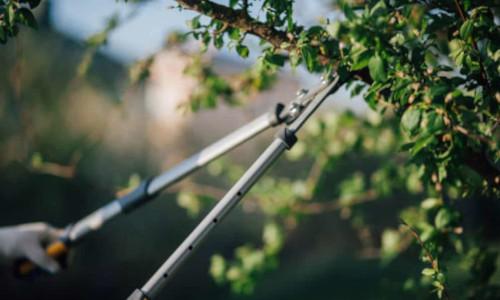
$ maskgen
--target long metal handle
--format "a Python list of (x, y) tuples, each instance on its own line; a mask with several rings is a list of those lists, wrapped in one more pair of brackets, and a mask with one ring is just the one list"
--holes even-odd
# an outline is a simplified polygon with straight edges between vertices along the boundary
[(278, 104), (274, 110), (260, 116), (221, 139), (188, 158), (162, 174), (149, 180), (142, 182), (141, 185), (130, 193), (118, 199), (112, 201), (72, 225), (68, 233), (67, 239), (69, 244), (76, 243), (89, 233), (99, 229), (107, 222), (122, 213), (131, 211), (153, 198), (164, 189), (179, 181), (198, 169), (269, 128), (278, 125), (283, 122), (279, 117), (284, 105)]
[(286, 144), (277, 138), (264, 152), (238, 181), (217, 204), (210, 212), (191, 233), (142, 288), (142, 292), (149, 297), (153, 297), (174, 273), (182, 263), (203, 240), (206, 236), (227, 214), (242, 198), (266, 170), (286, 148)]
[(167, 172), (154, 178), (149, 185), (147, 190), (148, 194), (155, 194), (163, 189), (187, 176), (196, 170), (217, 158), (225, 153), (257, 135), (263, 131), (269, 128), (275, 123), (275, 119), (273, 115), (269, 113), (266, 113), (223, 138), (202, 150), (198, 153), (185, 160)]

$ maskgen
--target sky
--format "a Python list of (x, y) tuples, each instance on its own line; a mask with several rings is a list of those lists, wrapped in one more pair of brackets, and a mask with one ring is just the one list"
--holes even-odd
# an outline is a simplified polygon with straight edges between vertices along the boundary
[[(141, 4), (126, 3), (122, 1), (110, 0), (88, 0), (82, 1), (52, 0), (51, 15), (51, 21), (56, 30), (78, 40), (84, 40), (91, 35), (100, 31), (104, 28), (107, 19), (117, 13), (122, 18), (126, 18), (133, 11), (140, 6), (139, 13), (125, 22), (111, 34), (108, 45), (104, 48), (104, 52), (123, 62), (129, 62), (146, 57), (160, 50), (168, 33), (176, 30), (187, 31), (186, 22), (197, 14), (186, 10), (181, 12), (177, 9), (173, 8), (176, 3), (172, 0), (159, 0), (151, 1)], [(316, 12), (321, 12), (322, 1), (303, 1), (297, 1), (297, 6), (308, 9), (298, 9), (296, 13), (298, 21), (303, 24), (311, 23), (316, 18)], [(234, 52), (223, 51), (222, 55), (233, 57), (238, 57)], [(228, 1), (215, 1), (224, 4)]]
[[(126, 63), (149, 56), (162, 48), (165, 38), (170, 31), (185, 28), (185, 22), (195, 14), (188, 12), (180, 13), (176, 10), (167, 8), (172, 5), (174, 1), (152, 1), (142, 5), (138, 14), (117, 28), (111, 35), (108, 42), (102, 51), (118, 60)], [(108, 0), (91, 0), (79, 1), (53, 0), (51, 10), (51, 21), (55, 29), (77, 40), (84, 40), (93, 34), (102, 30), (111, 16), (117, 13), (123, 19), (137, 8), (137, 4), (126, 3), (122, 1)]]

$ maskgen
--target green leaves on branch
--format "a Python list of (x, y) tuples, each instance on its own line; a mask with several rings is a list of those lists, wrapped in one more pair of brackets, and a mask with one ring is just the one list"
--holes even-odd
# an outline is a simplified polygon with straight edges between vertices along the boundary
[(229, 283), (234, 292), (242, 294), (249, 294), (253, 292), (256, 282), (265, 272), (275, 268), (277, 265), (277, 256), (283, 245), (284, 239), (282, 230), (278, 224), (272, 222), (264, 225), (262, 239), (263, 244), (262, 248), (258, 248), (248, 245), (242, 246), (237, 248), (233, 259), (228, 261), (222, 255), (214, 255), (211, 260), (210, 273), (216, 282), (220, 284)]
[(22, 1), (6, 0), (2, 0), (0, 3), (0, 43), (5, 44), (9, 38), (15, 37), (19, 31), (19, 25), (30, 27), (36, 29), (38, 26), (32, 10), (36, 8), (40, 4), (40, 0)]
[(215, 108), (219, 100), (222, 100), (229, 104), (235, 104), (236, 100), (234, 97), (234, 90), (225, 79), (220, 76), (212, 69), (210, 65), (203, 61), (202, 56), (200, 55), (194, 57), (187, 67), (185, 68), (184, 73), (195, 78), (199, 86), (191, 93), (189, 101), (179, 107), (191, 111), (196, 111), (202, 109), (206, 109)]
[[(357, 75), (349, 85), (353, 94), (364, 93), (365, 100), (374, 111), (388, 117), (383, 121), (361, 124), (351, 116), (333, 114), (310, 123), (303, 138), (289, 154), (290, 159), (318, 161), (320, 178), (328, 178), (333, 165), (340, 164), (350, 156), (365, 157), (372, 155), (387, 163), (368, 174), (347, 173), (335, 178), (336, 188), (322, 189), (323, 180), (290, 180), (267, 178), (252, 192), (265, 215), (296, 220), (316, 210), (307, 206), (305, 199), (319, 198), (318, 207), (338, 208), (344, 218), (352, 220), (353, 227), (363, 228), (362, 210), (352, 209), (364, 201), (398, 194), (402, 201), (414, 201), (401, 211), (400, 215), (415, 227), (426, 265), (422, 275), (440, 298), (446, 293), (446, 257), (460, 259), (466, 248), (455, 203), (480, 192), (486, 195), (499, 195), (498, 187), (492, 184), (498, 176), (499, 146), (498, 137), (499, 69), (500, 58), (498, 27), (494, 21), (496, 11), (480, 2), (458, 1), (450, 5), (436, 1), (367, 1), (339, 1), (338, 5), (346, 17), (341, 20), (326, 20), (309, 27), (298, 26), (291, 13), (293, 1), (263, 1), (262, 11), (265, 15), (261, 21), (282, 32), (288, 39), (275, 49), (266, 41), (262, 41), (258, 63), (262, 70), (276, 71), (288, 61), (293, 68), (302, 65), (311, 73), (336, 71), (353, 72)], [(213, 42), (216, 48), (227, 45), (245, 59), (250, 52), (243, 43), (246, 34), (236, 28), (213, 21), (204, 25), (195, 19), (191, 27), (206, 46)], [(393, 257), (408, 248), (408, 232), (398, 229), (381, 230), (383, 255)], [(242, 288), (249, 276), (240, 268), (232, 268), (218, 259), (225, 278), (239, 279)], [(265, 72), (248, 72), (253, 83), (267, 82)], [(230, 1), (230, 7), (242, 8), (243, 1)], [(326, 200), (320, 197), (327, 192)], [(300, 194), (289, 191), (302, 190)]]
[[(474, 258), (464, 258), (465, 253), (472, 251), (477, 243), (464, 237), (460, 216), (455, 203), (478, 193), (498, 195), (498, 190), (481, 170), (497, 170), (500, 159), (498, 137), (499, 68), (500, 58), (498, 27), (494, 21), (496, 12), (481, 2), (456, 1), (463, 11), (464, 21), (454, 2), (450, 5), (436, 1), (372, 1), (337, 1), (345, 18), (307, 27), (298, 26), (291, 13), (293, 1), (263, 1), (264, 22), (274, 29), (282, 31), (289, 39), (275, 49), (264, 40), (258, 62), (260, 66), (277, 71), (287, 60), (293, 68), (302, 65), (311, 73), (338, 71), (356, 72), (358, 82), (349, 84), (354, 95), (365, 91), (365, 99), (372, 109), (386, 118), (372, 123), (369, 117), (363, 122), (350, 115), (328, 114), (309, 123), (302, 138), (288, 155), (294, 161), (313, 160), (318, 176), (308, 180), (267, 177), (251, 192), (258, 207), (266, 216), (296, 221), (305, 215), (324, 210), (339, 210), (343, 219), (349, 220), (355, 229), (371, 232), (363, 216), (362, 203), (396, 195), (405, 207), (395, 214), (408, 222), (413, 230), (386, 228), (377, 233), (381, 238), (383, 259), (387, 263), (414, 244), (409, 242), (416, 240), (424, 263), (421, 284), (430, 286), (439, 298), (446, 296), (447, 267), (470, 261), (468, 269), (474, 277), (488, 278), (474, 264), (484, 266), (485, 255), (469, 255)], [(237, 253), (232, 264), (220, 257), (214, 257), (212, 273), (218, 282), (230, 282), (233, 290), (248, 291), (253, 288), (255, 273), (245, 271), (244, 265), (251, 265), (258, 271), (266, 256), (263, 249), (247, 247), (237, 252), (251, 258), (246, 264)], [(205, 44), (215, 39), (215, 46), (229, 45), (242, 57), (248, 57), (247, 48), (241, 43), (245, 36), (240, 30), (211, 21), (210, 32), (202, 32), (203, 25), (192, 26)], [(361, 160), (368, 157), (385, 163), (368, 172), (335, 174), (352, 155)], [(264, 73), (250, 73), (253, 83), (265, 78)], [(478, 298), (481, 289), (465, 288)], [(242, 7), (242, 1), (230, 1), (230, 7)], [(331, 174), (337, 175), (335, 188), (331, 188)], [(476, 286), (487, 287), (489, 282), (482, 280)], [(308, 200), (314, 200), (313, 206), (309, 206)]]
[(93, 59), (99, 47), (100, 47), (106, 44), (109, 36), (112, 32), (112, 31), (118, 27), (121, 21), (118, 14), (114, 14), (108, 18), (106, 22), (106, 26), (100, 31), (89, 36), (86, 40), (86, 44), (87, 48), (79, 63), (77, 67), (77, 74), (80, 78), (86, 75), (92, 64)]
[(206, 51), (210, 45), (210, 41), (216, 49), (221, 49), (225, 44), (230, 48), (235, 48), (239, 56), (246, 59), (249, 55), (249, 48), (243, 44), (246, 34), (242, 33), (240, 29), (228, 26), (216, 20), (213, 20), (204, 25), (201, 21), (201, 16), (196, 16), (187, 22), (188, 27), (192, 30), (188, 34), (193, 36), (196, 39), (202, 41), (202, 52)]

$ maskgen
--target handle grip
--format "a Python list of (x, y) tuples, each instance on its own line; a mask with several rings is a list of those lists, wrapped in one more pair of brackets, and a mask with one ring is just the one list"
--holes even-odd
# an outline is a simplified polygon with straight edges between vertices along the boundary
[[(22, 277), (29, 277), (41, 271), (39, 267), (31, 261), (25, 258), (23, 258), (16, 262), (14, 271), (17, 276)], [(69, 249), (65, 242), (61, 241), (56, 241), (49, 245), (46, 249), (47, 255), (55, 259), (64, 265), (65, 259)]]

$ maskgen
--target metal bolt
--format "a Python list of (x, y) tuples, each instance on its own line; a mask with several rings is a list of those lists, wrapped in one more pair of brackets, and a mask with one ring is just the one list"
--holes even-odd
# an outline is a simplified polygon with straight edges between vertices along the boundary
[(296, 107), (292, 107), (289, 112), (288, 117), (289, 117), (289, 121), (293, 121), (295, 119), (299, 112), (299, 108), (295, 106)]

